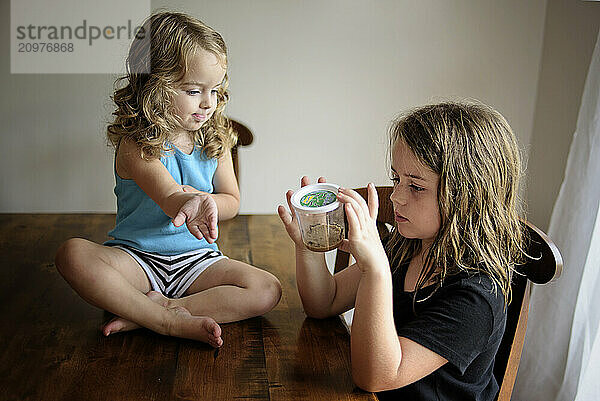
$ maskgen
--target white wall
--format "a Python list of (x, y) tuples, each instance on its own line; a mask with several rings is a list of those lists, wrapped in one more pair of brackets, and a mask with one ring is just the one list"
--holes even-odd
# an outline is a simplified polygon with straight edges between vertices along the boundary
[[(151, 5), (191, 13), (222, 33), (230, 49), (230, 86), (232, 97), (227, 114), (247, 124), (256, 135), (253, 145), (240, 151), (242, 203), (240, 213), (275, 213), (276, 205), (283, 202), (286, 189), (297, 187), (300, 175), (325, 175), (329, 180), (348, 187), (388, 183), (385, 160), (387, 125), (396, 113), (410, 106), (446, 99), (474, 98), (493, 105), (509, 119), (526, 151), (531, 138), (542, 47), (546, 1), (378, 1), (198, 1), (154, 1)], [(109, 98), (114, 77), (103, 75), (11, 75), (8, 59), (1, 64), (0, 77), (5, 94), (0, 101), (0, 126), (1, 212), (21, 212), (114, 211), (112, 154), (104, 144), (104, 127), (112, 109)], [(1, 51), (8, 55), (9, 33), (8, 4), (1, 3), (2, 34)]]

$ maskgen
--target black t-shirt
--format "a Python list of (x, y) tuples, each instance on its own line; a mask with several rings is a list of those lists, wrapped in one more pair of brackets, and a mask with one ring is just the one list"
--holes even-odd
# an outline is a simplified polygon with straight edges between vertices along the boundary
[[(393, 276), (394, 283), (394, 318), (398, 336), (413, 340), (448, 360), (446, 364), (421, 380), (399, 389), (377, 393), (379, 400), (392, 400), (429, 401), (434, 400), (493, 401), (498, 391), (498, 385), (493, 374), (494, 359), (504, 332), (506, 321), (506, 314), (502, 291), (493, 292), (494, 283), (486, 274), (480, 273), (469, 274), (463, 273), (448, 277), (442, 286), (427, 300), (415, 303), (416, 316), (413, 310), (413, 293), (404, 291), (404, 281), (408, 265), (399, 268)], [(423, 299), (433, 292), (431, 286), (418, 291), (418, 299)]]

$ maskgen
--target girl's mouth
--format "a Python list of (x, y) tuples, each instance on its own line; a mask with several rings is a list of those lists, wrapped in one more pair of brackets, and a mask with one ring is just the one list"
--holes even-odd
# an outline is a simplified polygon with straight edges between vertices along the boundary
[(201, 122), (199, 121), (204, 121), (208, 118), (206, 117), (208, 116), (200, 114), (196, 113), (193, 113), (192, 115), (194, 119), (195, 120)]
[(409, 220), (405, 217), (398, 214), (395, 214), (395, 221), (399, 223), (408, 222)]

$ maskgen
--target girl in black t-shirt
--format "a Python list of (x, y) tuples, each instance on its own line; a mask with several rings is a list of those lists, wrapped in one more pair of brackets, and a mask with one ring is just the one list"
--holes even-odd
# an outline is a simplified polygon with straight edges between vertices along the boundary
[[(365, 390), (381, 392), (380, 398), (416, 400), (494, 400), (498, 387), (493, 374), (493, 361), (503, 334), (506, 318), (506, 305), (510, 297), (510, 281), (515, 266), (524, 257), (522, 234), (519, 221), (518, 189), (521, 172), (520, 157), (515, 137), (507, 121), (496, 111), (481, 104), (443, 103), (420, 107), (398, 117), (390, 128), (391, 177), (394, 187), (391, 197), (396, 223), (391, 236), (383, 246), (375, 224), (378, 211), (377, 191), (372, 183), (368, 185), (368, 202), (353, 190), (341, 188), (337, 199), (344, 204), (348, 225), (348, 236), (339, 248), (352, 254), (357, 263), (332, 276), (327, 268), (323, 254), (310, 251), (303, 244), (296, 219), (281, 205), (278, 212), (296, 247), (296, 265), (298, 289), (307, 315), (318, 318), (332, 317), (355, 307), (351, 333), (352, 376), (356, 384)], [(304, 176), (300, 185), (308, 185), (308, 179)], [(286, 196), (290, 205), (291, 190)]]

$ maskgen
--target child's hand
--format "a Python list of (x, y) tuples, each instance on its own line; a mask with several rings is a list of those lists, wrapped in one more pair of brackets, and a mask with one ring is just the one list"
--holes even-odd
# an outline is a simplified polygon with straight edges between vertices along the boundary
[(190, 233), (199, 239), (205, 238), (208, 243), (212, 243), (216, 241), (218, 235), (217, 231), (218, 211), (216, 203), (212, 197), (206, 193), (199, 193), (184, 203), (175, 217), (172, 221), (175, 226), (179, 227), (185, 222)]
[(202, 192), (196, 189), (192, 186), (188, 185), (182, 185), (182, 188), (183, 192), (193, 193), (197, 193)]
[[(287, 211), (284, 206), (280, 205), (278, 207), (278, 214), (284, 225), (288, 234), (295, 244), (300, 247), (305, 248), (305, 246), (302, 240), (300, 230), (297, 222), (297, 218), (293, 210), (291, 202), (292, 190), (287, 190), (286, 197), (287, 201), (290, 212)], [(301, 179), (301, 187), (311, 184), (307, 176), (303, 176)], [(323, 177), (319, 177), (318, 182), (323, 184), (327, 180)]]
[(368, 203), (364, 200), (362, 196), (353, 190), (340, 188), (338, 195), (338, 200), (344, 204), (345, 212), (348, 223), (348, 239), (344, 239), (339, 248), (343, 251), (351, 253), (354, 257), (360, 269), (364, 273), (371, 269), (377, 269), (384, 268), (389, 271), (389, 263), (379, 236), (376, 224), (376, 220), (379, 206), (377, 193), (374, 184), (370, 183), (367, 188), (368, 196)]

